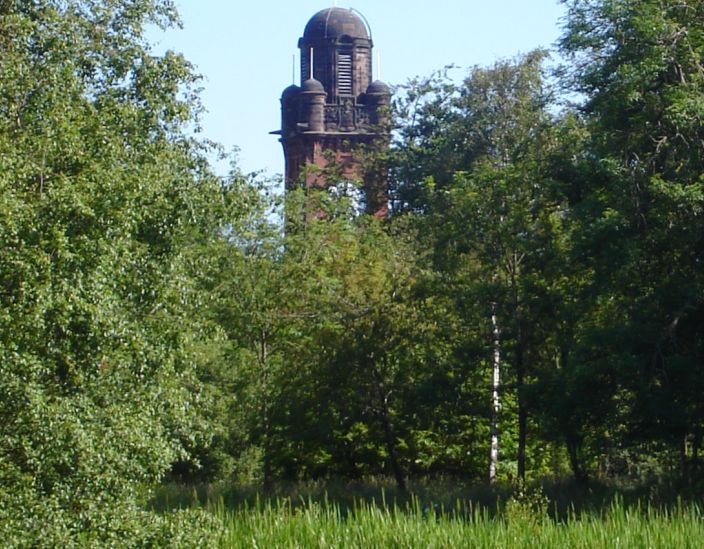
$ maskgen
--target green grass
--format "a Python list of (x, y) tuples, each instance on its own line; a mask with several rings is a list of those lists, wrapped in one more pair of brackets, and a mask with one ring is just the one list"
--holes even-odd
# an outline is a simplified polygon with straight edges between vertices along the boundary
[(361, 503), (349, 513), (343, 514), (338, 505), (313, 503), (302, 507), (294, 507), (288, 502), (233, 511), (221, 507), (213, 510), (225, 526), (219, 545), (224, 548), (285, 548), (452, 548), (461, 547), (484, 548), (514, 547), (525, 548), (606, 548), (610, 547), (659, 548), (704, 548), (704, 526), (699, 508), (683, 508), (671, 513), (648, 510), (626, 509), (616, 503), (604, 516), (588, 515), (561, 523), (546, 517), (527, 516), (491, 518), (487, 512), (479, 509), (471, 510), (463, 516), (431, 512), (419, 507), (407, 509), (387, 508)]
[(162, 508), (188, 505), (207, 509), (222, 527), (218, 545), (223, 548), (583, 548), (704, 548), (704, 514), (699, 503), (676, 500), (666, 505), (600, 492), (591, 492), (592, 506), (586, 499), (579, 501), (580, 509), (560, 510), (556, 506), (564, 503), (548, 497), (540, 490), (509, 498), (506, 491), (477, 487), (472, 490), (440, 485), (416, 485), (413, 495), (397, 494), (391, 485), (376, 481), (368, 485), (324, 484), (279, 485), (263, 497), (254, 490), (236, 490), (219, 487), (202, 487), (198, 490), (170, 487), (163, 490), (157, 503)]

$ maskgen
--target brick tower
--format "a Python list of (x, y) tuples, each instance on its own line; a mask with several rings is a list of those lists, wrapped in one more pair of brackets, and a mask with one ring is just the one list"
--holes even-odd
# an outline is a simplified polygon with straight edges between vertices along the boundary
[(359, 180), (363, 182), (365, 208), (367, 212), (382, 217), (388, 213), (388, 200), (385, 177), (381, 174), (363, 170), (357, 154), (361, 147), (373, 145), (385, 146), (388, 142), (388, 134), (382, 129), (390, 101), (390, 88), (381, 81), (372, 81), (372, 40), (368, 25), (358, 13), (351, 9), (332, 7), (320, 11), (310, 19), (299, 42), (301, 65), (301, 86), (292, 85), (285, 89), (281, 97), (282, 129), (272, 133), (280, 135), (285, 157), (285, 177), (287, 190), (299, 186), (323, 188), (339, 182), (330, 180), (325, 169), (333, 162), (340, 180)]

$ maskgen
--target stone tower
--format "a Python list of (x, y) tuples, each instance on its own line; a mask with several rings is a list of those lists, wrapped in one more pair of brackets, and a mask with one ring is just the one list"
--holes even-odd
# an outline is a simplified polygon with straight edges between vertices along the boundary
[(282, 129), (272, 133), (280, 135), (285, 157), (285, 176), (287, 190), (299, 186), (324, 188), (334, 183), (324, 171), (333, 162), (341, 180), (363, 180), (366, 212), (382, 217), (388, 213), (388, 200), (385, 177), (381, 174), (364, 173), (356, 153), (361, 147), (376, 144), (383, 147), (388, 143), (388, 135), (382, 129), (390, 101), (390, 88), (381, 81), (372, 82), (372, 40), (368, 25), (358, 13), (351, 9), (332, 7), (318, 12), (309, 21), (299, 42), (301, 65), (301, 86), (292, 85), (285, 89), (281, 97)]

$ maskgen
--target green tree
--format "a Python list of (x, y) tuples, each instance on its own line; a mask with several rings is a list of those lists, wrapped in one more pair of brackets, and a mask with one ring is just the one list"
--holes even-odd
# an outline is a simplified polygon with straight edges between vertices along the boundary
[[(511, 367), (504, 369), (505, 387), (495, 385), (492, 405), (495, 414), (500, 393), (506, 400), (502, 417), (513, 407), (516, 425), (503, 430), (505, 435), (515, 431), (515, 453), (505, 443), (502, 454), (515, 456), (517, 476), (525, 477), (528, 422), (526, 387), (544, 359), (549, 334), (555, 333), (554, 314), (556, 285), (560, 275), (562, 220), (566, 198), (552, 176), (553, 158), (561, 147), (555, 127), (559, 119), (550, 112), (553, 99), (542, 68), (546, 52), (536, 51), (512, 61), (500, 61), (488, 69), (475, 68), (461, 85), (442, 84), (438, 87), (422, 87), (417, 93), (429, 94), (419, 108), (420, 123), (403, 129), (409, 144), (400, 148), (402, 165), (415, 166), (420, 150), (436, 156), (446, 168), (423, 175), (424, 204), (412, 208), (423, 212), (421, 224), (435, 255), (435, 268), (444, 274), (444, 287), (438, 290), (452, 296), (484, 356), (471, 366), (483, 370), (488, 378), (496, 377), (502, 362)], [(492, 471), (496, 470), (497, 418), (492, 421)], [(426, 135), (425, 112), (432, 111), (430, 135)], [(401, 195), (407, 185), (417, 189), (417, 181), (399, 181)], [(484, 416), (491, 417), (488, 394)], [(402, 168), (396, 172), (403, 175), (411, 172)]]
[(349, 442), (347, 452), (357, 454), (355, 437), (361, 435), (375, 450), (385, 467), (379, 471), (392, 474), (399, 488), (404, 491), (407, 473), (403, 449), (409, 445), (410, 422), (405, 420), (402, 411), (407, 407), (431, 357), (427, 353), (432, 349), (426, 332), (434, 330), (422, 313), (422, 303), (413, 301), (408, 293), (414, 288), (414, 270), (416, 262), (401, 238), (394, 239), (374, 220), (367, 220), (356, 227), (333, 229), (323, 221), (328, 257), (322, 265), (330, 301), (317, 306), (326, 313), (314, 331), (320, 353), (318, 374), (326, 379), (330, 411), (343, 422), (335, 427), (341, 437)]
[(201, 545), (196, 531), (140, 509), (145, 488), (157, 482), (175, 460), (186, 458), (185, 447), (210, 436), (199, 412), (200, 383), (196, 375), (200, 342), (218, 335), (198, 313), (203, 297), (199, 292), (189, 250), (218, 238), (218, 228), (230, 222), (235, 228), (244, 204), (208, 172), (203, 146), (186, 136), (199, 108), (193, 91), (196, 79), (189, 64), (178, 54), (153, 55), (144, 39), (144, 26), (153, 23), (164, 26), (177, 22), (173, 6), (167, 1), (40, 1), (0, 3), (0, 374), (0, 531), (7, 546), (86, 546)]
[[(242, 365), (238, 377), (239, 391), (246, 396), (234, 405), (249, 407), (249, 443), (263, 451), (264, 479), (331, 476), (358, 477), (375, 474), (391, 474), (402, 489), (410, 472), (428, 472), (443, 455), (463, 454), (456, 446), (445, 448), (433, 433), (432, 422), (450, 424), (442, 405), (451, 399), (434, 384), (445, 376), (442, 364), (449, 349), (440, 333), (446, 323), (439, 323), (441, 307), (426, 293), (418, 289), (424, 276), (421, 259), (404, 229), (357, 213), (353, 197), (322, 191), (311, 193), (290, 191), (286, 198), (287, 231), (282, 240), (274, 234), (269, 241), (256, 236), (257, 244), (251, 248), (234, 246), (227, 252), (233, 260), (231, 274), (225, 277), (219, 315)], [(253, 299), (233, 297), (242, 290)], [(423, 414), (418, 406), (431, 408), (433, 413)]]
[(567, 2), (568, 20), (561, 46), (571, 64), (565, 71), (566, 83), (585, 97), (583, 110), (592, 135), (591, 156), (599, 161), (591, 181), (584, 187), (584, 203), (574, 211), (582, 226), (581, 248), (591, 256), (589, 267), (594, 274), (590, 291), (594, 305), (577, 356), (582, 368), (591, 367), (609, 377), (612, 416), (602, 416), (602, 422), (621, 426), (616, 444), (629, 446), (644, 442), (664, 444), (679, 452), (683, 468), (695, 457), (701, 442), (701, 368), (702, 270), (702, 206), (704, 202), (702, 163), (703, 70), (702, 65), (704, 7), (700, 2), (601, 0)]

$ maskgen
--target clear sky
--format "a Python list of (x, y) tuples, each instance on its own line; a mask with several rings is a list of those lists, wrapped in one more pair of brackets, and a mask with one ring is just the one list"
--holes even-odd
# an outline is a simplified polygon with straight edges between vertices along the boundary
[[(207, 111), (203, 119), (203, 136), (223, 144), (228, 150), (235, 146), (240, 147), (240, 166), (246, 171), (265, 170), (270, 175), (283, 173), (283, 154), (278, 138), (267, 133), (280, 127), (280, 93), (292, 80), (292, 55), (297, 52), (297, 43), (308, 20), (318, 11), (334, 4), (327, 0), (175, 0), (183, 21), (184, 29), (149, 34), (157, 50), (172, 49), (183, 53), (204, 77), (202, 99)], [(458, 65), (454, 75), (461, 78), (473, 65), (487, 65), (500, 58), (509, 58), (537, 47), (551, 47), (559, 36), (564, 7), (556, 0), (350, 0), (339, 0), (337, 6), (354, 8), (363, 14), (370, 24), (375, 52), (381, 55), (381, 79), (392, 85), (402, 84), (414, 76), (424, 76), (449, 64)], [(217, 166), (219, 172), (226, 172), (226, 166)]]

